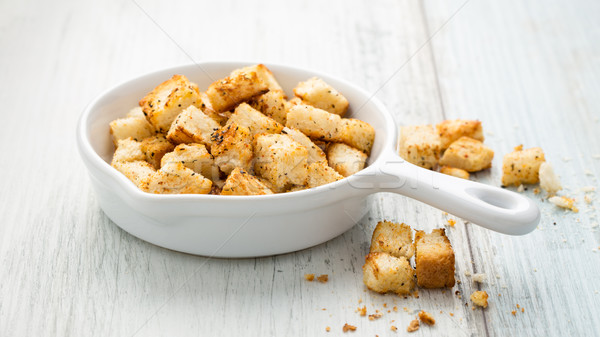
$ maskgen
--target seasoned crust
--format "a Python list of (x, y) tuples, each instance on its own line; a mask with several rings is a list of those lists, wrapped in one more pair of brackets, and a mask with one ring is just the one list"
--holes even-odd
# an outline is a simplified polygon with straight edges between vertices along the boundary
[(341, 120), (340, 116), (328, 112), (305, 104), (299, 104), (297, 105), (291, 105), (287, 114), (286, 126), (292, 128), (296, 128), (308, 136), (313, 139), (329, 141), (337, 139), (341, 124)]
[(294, 92), (297, 97), (301, 98), (304, 103), (312, 106), (340, 116), (344, 115), (348, 109), (349, 104), (346, 98), (336, 90), (320, 78), (314, 77), (306, 81), (301, 82), (294, 88)]
[(285, 134), (302, 145), (307, 149), (309, 157), (308, 158), (308, 165), (319, 161), (327, 161), (327, 158), (323, 150), (313, 142), (310, 138), (300, 131), (294, 128), (284, 127), (281, 133)]
[(480, 141), (467, 137), (461, 137), (450, 145), (446, 150), (439, 162), (442, 165), (458, 168), (471, 172), (476, 172), (491, 167), (494, 151), (485, 145)]
[(197, 144), (180, 144), (171, 152), (165, 154), (161, 160), (161, 167), (173, 162), (178, 162), (209, 179), (214, 182), (220, 180), (220, 172), (218, 167), (214, 162), (213, 156), (209, 153), (204, 144)]
[(305, 185), (307, 180), (307, 168), (308, 152), (306, 148), (288, 136), (283, 134), (263, 134), (255, 136), (255, 152), (256, 160), (254, 166), (254, 170), (256, 174), (268, 180), (274, 185), (276, 190), (284, 189), (290, 185)]
[(253, 148), (253, 139), (249, 129), (246, 127), (238, 125), (234, 123), (229, 124), (214, 132), (211, 138), (212, 145), (210, 151), (214, 157), (214, 161), (224, 173), (228, 174), (238, 166), (246, 171), (252, 170)]
[(284, 126), (263, 114), (246, 103), (242, 103), (237, 106), (234, 112), (226, 123), (228, 124), (235, 123), (236, 125), (247, 127), (253, 135), (264, 133), (280, 133)]
[(114, 161), (111, 163), (112, 167), (113, 167), (123, 174), (137, 186), (139, 187), (141, 182), (145, 179), (153, 175), (156, 171), (151, 164), (145, 161), (141, 161), (132, 161), (128, 162), (120, 161)]
[(113, 156), (112, 162), (116, 162), (118, 161), (123, 162), (142, 161), (146, 159), (144, 152), (142, 151), (141, 142), (139, 142), (130, 137), (130, 138), (118, 140), (117, 147)]
[(357, 119), (345, 118), (341, 120), (339, 131), (336, 141), (342, 142), (350, 146), (358, 149), (368, 154), (369, 154), (373, 145), (375, 137), (375, 131), (373, 127), (367, 123)]
[(208, 179), (188, 168), (181, 163), (174, 162), (170, 162), (157, 171), (152, 175), (144, 179), (140, 183), (140, 189), (148, 193), (165, 194), (207, 194), (211, 192), (212, 182)]
[(240, 74), (246, 74), (250, 73), (255, 72), (260, 80), (266, 84), (269, 91), (279, 91), (283, 93), (285, 99), (286, 97), (281, 86), (280, 86), (272, 72), (266, 66), (262, 64), (250, 66), (234, 70), (229, 76), (234, 77)]
[(110, 133), (112, 137), (114, 145), (116, 146), (119, 140), (130, 138), (132, 138), (137, 141), (141, 141), (145, 138), (152, 136), (155, 132), (152, 126), (142, 114), (141, 118), (138, 114), (128, 114), (128, 117), (114, 120), (110, 122)]
[(371, 290), (381, 293), (393, 292), (400, 295), (409, 294), (415, 286), (414, 275), (414, 270), (406, 258), (402, 257), (398, 258), (383, 252), (377, 252), (375, 253), (369, 253), (366, 258), (363, 268), (363, 283)]
[(258, 77), (256, 71), (251, 71), (232, 75), (223, 79), (213, 82), (205, 93), (209, 101), (211, 109), (218, 113), (230, 110), (242, 102), (246, 101), (252, 97), (266, 93), (268, 89), (267, 85)]
[(308, 166), (307, 188), (313, 188), (343, 179), (344, 177), (328, 165), (326, 161), (318, 161), (312, 163)]
[(455, 255), (449, 240), (446, 236), (444, 229), (434, 229), (429, 235), (422, 231), (417, 231), (415, 235), (416, 269), (417, 283), (420, 287), (429, 288), (435, 288), (452, 287), (455, 283), (454, 273), (455, 269)]
[(146, 161), (153, 165), (154, 169), (159, 169), (161, 166), (161, 161), (164, 155), (169, 152), (174, 151), (172, 150), (176, 147), (162, 135), (157, 135), (144, 139), (141, 144), (141, 148), (146, 157)]
[(377, 224), (372, 235), (370, 250), (371, 253), (378, 252), (384, 252), (396, 257), (403, 257), (410, 259), (414, 254), (415, 249), (413, 243), (411, 227), (403, 223), (400, 224), (387, 221), (382, 221)]
[(367, 155), (361, 151), (342, 143), (330, 143), (327, 149), (327, 156), (329, 165), (339, 173), (345, 177), (347, 177), (360, 171), (366, 166)]
[(541, 148), (537, 147), (524, 150), (516, 150), (504, 156), (502, 169), (503, 173), (502, 180), (502, 184), (506, 186), (513, 185), (518, 186), (522, 184), (534, 184), (539, 182), (539, 169), (542, 163), (545, 162), (545, 157)]
[(259, 195), (274, 194), (271, 190), (256, 178), (238, 167), (231, 172), (226, 181), (220, 194), (223, 195)]
[(262, 95), (255, 97), (249, 101), (249, 104), (255, 109), (261, 112), (265, 115), (273, 119), (284, 126), (286, 122), (286, 117), (288, 109), (288, 103), (285, 99), (285, 95), (283, 91), (277, 90), (270, 90), (270, 91)]
[(402, 158), (411, 163), (427, 169), (433, 169), (437, 166), (441, 151), (441, 142), (439, 136), (435, 131), (431, 125), (416, 125), (414, 126), (405, 126), (401, 128), (399, 146), (399, 153)]
[(210, 140), (212, 133), (222, 127), (213, 119), (194, 106), (189, 106), (178, 115), (173, 122), (167, 134), (168, 139), (175, 144), (188, 143), (199, 143), (204, 144), (210, 147)]
[(483, 142), (484, 138), (481, 121), (475, 120), (462, 120), (458, 119), (456, 120), (446, 120), (436, 125), (436, 129), (440, 137), (442, 150), (446, 149), (455, 141), (464, 136), (466, 136)]

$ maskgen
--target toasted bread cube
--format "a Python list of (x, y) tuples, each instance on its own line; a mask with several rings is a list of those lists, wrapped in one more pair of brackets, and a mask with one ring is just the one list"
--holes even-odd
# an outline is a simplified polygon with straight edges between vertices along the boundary
[(144, 139), (141, 144), (141, 148), (146, 157), (146, 161), (153, 165), (154, 169), (159, 169), (161, 166), (161, 159), (165, 154), (174, 150), (175, 146), (168, 140), (162, 135), (157, 135)]
[(161, 160), (161, 168), (171, 162), (178, 162), (209, 179), (213, 181), (220, 179), (220, 172), (218, 166), (214, 164), (213, 156), (209, 153), (203, 144), (180, 144), (171, 152), (165, 154)]
[(169, 129), (171, 124), (179, 113), (191, 105), (194, 105), (198, 107), (202, 104), (197, 85), (190, 82), (184, 75), (175, 75), (171, 78), (158, 86), (142, 99), (139, 103), (149, 122), (153, 125), (155, 129), (162, 133), (166, 133)]
[(417, 231), (415, 236), (416, 266), (417, 283), (420, 287), (429, 288), (435, 288), (452, 287), (455, 283), (454, 273), (455, 269), (455, 255), (449, 240), (446, 236), (444, 229), (434, 229), (429, 235), (422, 231)]
[(313, 188), (343, 179), (344, 177), (328, 165), (326, 161), (318, 161), (312, 163), (308, 165), (308, 169), (307, 188)]
[(504, 156), (502, 169), (503, 173), (502, 180), (502, 185), (507, 186), (511, 185), (518, 186), (522, 184), (534, 184), (539, 182), (539, 169), (542, 163), (545, 162), (545, 157), (541, 148), (536, 147), (524, 150), (519, 150), (509, 153)]
[(346, 98), (336, 90), (320, 78), (314, 77), (304, 82), (301, 82), (293, 89), (296, 96), (301, 98), (305, 103), (312, 106), (340, 116), (344, 115), (348, 109), (349, 104)]
[(135, 118), (141, 118), (146, 119), (146, 116), (145, 116), (141, 107), (138, 106), (133, 108), (126, 114), (126, 118), (132, 117)]
[(339, 173), (345, 177), (352, 175), (364, 169), (368, 155), (359, 150), (342, 143), (331, 143), (327, 149), (327, 156), (329, 165)]
[(273, 194), (273, 192), (259, 180), (245, 171), (237, 167), (231, 173), (228, 177), (224, 185), (220, 194), (223, 195), (260, 195)]
[(399, 146), (399, 153), (402, 158), (411, 163), (427, 169), (433, 169), (437, 166), (441, 151), (441, 142), (438, 134), (436, 133), (431, 125), (419, 125), (415, 126), (406, 126), (401, 128), (401, 132)]
[(113, 156), (112, 162), (116, 162), (119, 161), (123, 162), (142, 161), (146, 159), (144, 152), (142, 151), (141, 142), (139, 142), (130, 137), (126, 139), (118, 140), (117, 147)]
[(252, 135), (263, 133), (280, 133), (284, 126), (253, 108), (249, 105), (245, 103), (241, 103), (235, 110), (226, 124), (234, 123), (240, 126), (243, 126), (249, 129)]
[(306, 148), (287, 135), (279, 134), (262, 134), (255, 137), (255, 150), (256, 160), (254, 166), (256, 174), (268, 180), (275, 186), (277, 190), (285, 188), (290, 185), (305, 185), (308, 173), (307, 168), (308, 152)]
[(256, 72), (258, 78), (264, 82), (267, 86), (269, 91), (278, 91), (282, 92), (285, 99), (285, 95), (282, 88), (276, 80), (272, 72), (266, 66), (262, 64), (255, 65), (246, 67), (234, 70), (229, 76), (234, 77), (240, 74), (247, 74), (252, 72)]
[(540, 165), (539, 172), (540, 187), (546, 191), (549, 196), (555, 195), (558, 191), (562, 189), (560, 181), (558, 177), (555, 173), (553, 168), (551, 164), (547, 162), (544, 162)]
[(130, 116), (132, 117), (120, 118), (110, 122), (110, 134), (112, 135), (113, 143), (117, 146), (118, 141), (123, 139), (132, 138), (135, 140), (140, 141), (154, 134), (154, 129), (143, 115), (142, 117), (136, 116)]
[(488, 295), (486, 291), (476, 291), (471, 294), (470, 298), (474, 305), (481, 306), (479, 307), (487, 308), (488, 304)]
[(408, 260), (404, 257), (399, 258), (382, 252), (376, 252), (367, 254), (365, 263), (363, 266), (363, 283), (371, 290), (380, 293), (394, 292), (399, 295), (409, 294), (414, 287), (415, 283), (414, 278), (415, 272)]
[(121, 161), (113, 161), (111, 165), (116, 169), (123, 174), (137, 186), (139, 187), (141, 182), (145, 179), (153, 175), (156, 171), (151, 164), (145, 161), (133, 161), (129, 162)]
[(205, 94), (209, 101), (211, 109), (218, 113), (230, 110), (239, 104), (255, 96), (262, 95), (268, 91), (267, 84), (258, 77), (256, 71), (250, 71), (236, 74), (214, 82), (209, 87)]
[(157, 171), (152, 175), (144, 179), (140, 185), (140, 189), (146, 192), (158, 194), (207, 194), (211, 191), (212, 181), (208, 179), (190, 169), (181, 163), (174, 162), (170, 162)]
[(451, 167), (447, 166), (444, 166), (440, 168), (440, 173), (441, 173), (468, 180), (470, 176), (469, 172), (465, 170), (458, 168)]
[(349, 119), (341, 119), (340, 130), (337, 140), (362, 151), (369, 154), (373, 145), (375, 137), (375, 131), (373, 127), (367, 123), (360, 120), (347, 118)]
[(252, 170), (253, 148), (253, 139), (249, 129), (246, 127), (231, 123), (219, 129), (213, 134), (211, 139), (212, 143), (211, 149), (211, 153), (214, 157), (214, 161), (224, 173), (229, 174), (237, 167), (239, 167), (246, 171)]
[(443, 155), (439, 162), (442, 165), (458, 168), (471, 172), (476, 172), (491, 167), (494, 151), (485, 145), (481, 141), (466, 137), (461, 137), (450, 145)]
[(318, 146), (308, 137), (300, 131), (294, 128), (284, 127), (281, 133), (286, 134), (291, 138), (299, 143), (305, 147), (308, 151), (308, 165), (319, 161), (327, 161), (327, 158), (323, 150)]
[(285, 95), (284, 92), (279, 90), (275, 91), (272, 90), (262, 95), (258, 96), (254, 98), (250, 101), (250, 105), (255, 109), (261, 112), (265, 115), (271, 118), (284, 126), (286, 122), (286, 118), (288, 107), (288, 103), (285, 99)]
[(415, 249), (413, 243), (411, 227), (403, 223), (399, 224), (387, 221), (380, 221), (377, 225), (373, 232), (370, 249), (370, 253), (381, 252), (386, 253), (396, 257), (403, 257), (410, 259), (414, 254)]
[(446, 149), (455, 141), (464, 136), (472, 138), (484, 142), (484, 137), (481, 122), (477, 120), (462, 120), (459, 119), (455, 120), (446, 120), (436, 125), (437, 131), (440, 137), (442, 150)]
[(331, 141), (337, 139), (341, 123), (341, 119), (338, 115), (304, 104), (290, 106), (287, 115), (286, 126), (296, 128), (308, 136), (314, 139)]
[(195, 106), (189, 106), (176, 117), (167, 134), (167, 138), (172, 142), (176, 144), (187, 143), (200, 143), (210, 146), (210, 138), (213, 132), (219, 129), (222, 126)]

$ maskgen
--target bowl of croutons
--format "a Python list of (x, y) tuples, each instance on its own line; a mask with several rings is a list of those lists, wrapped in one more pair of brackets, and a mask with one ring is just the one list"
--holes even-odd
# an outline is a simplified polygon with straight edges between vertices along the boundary
[(318, 72), (285, 65), (238, 62), (207, 62), (174, 67), (149, 73), (118, 85), (99, 95), (85, 110), (80, 119), (77, 131), (78, 146), (102, 210), (119, 226), (133, 235), (162, 247), (193, 254), (221, 257), (246, 257), (279, 254), (311, 247), (336, 237), (356, 224), (367, 213), (367, 195), (383, 191), (400, 193), (428, 203), (491, 229), (510, 234), (524, 234), (537, 224), (540, 212), (530, 200), (512, 192), (431, 171), (403, 160), (398, 154), (396, 124), (384, 105), (371, 94), (341, 79)]

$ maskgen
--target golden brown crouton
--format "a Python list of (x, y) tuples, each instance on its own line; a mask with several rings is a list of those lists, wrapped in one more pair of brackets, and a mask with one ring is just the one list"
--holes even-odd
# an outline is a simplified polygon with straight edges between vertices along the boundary
[(487, 292), (483, 291), (476, 291), (471, 294), (470, 298), (473, 303), (474, 304), (481, 307), (486, 308), (487, 308), (488, 304), (488, 296)]
[[(269, 91), (279, 91), (283, 93), (283, 89), (276, 80), (272, 72), (266, 66), (262, 64), (255, 65), (246, 67), (234, 70), (230, 75), (230, 77), (234, 77), (240, 74), (247, 74), (255, 71), (259, 79), (264, 82), (267, 86)], [(285, 93), (284, 96), (285, 99)]]
[(380, 293), (393, 292), (399, 295), (409, 294), (415, 286), (414, 277), (415, 272), (406, 258), (402, 257), (398, 258), (386, 253), (377, 252), (375, 253), (369, 253), (363, 266), (363, 282), (369, 289)]
[(360, 171), (365, 167), (367, 155), (361, 151), (342, 143), (332, 143), (328, 146), (327, 155), (329, 165), (339, 173), (345, 177), (347, 177)]
[(155, 129), (162, 133), (166, 133), (169, 129), (173, 121), (180, 112), (193, 104), (198, 107), (202, 104), (197, 85), (188, 81), (186, 77), (182, 75), (175, 75), (171, 78), (158, 86), (143, 98), (139, 103), (149, 122), (153, 125)]
[(172, 143), (167, 140), (163, 135), (157, 135), (144, 139), (141, 144), (141, 148), (144, 153), (146, 157), (146, 161), (153, 165), (155, 169), (159, 169), (162, 157), (167, 153), (172, 151), (175, 147)]
[(403, 223), (399, 224), (387, 221), (380, 221), (377, 225), (373, 232), (370, 249), (370, 253), (380, 252), (384, 252), (396, 257), (403, 257), (410, 259), (414, 254), (414, 248), (412, 236), (412, 231), (411, 227)]
[(208, 194), (211, 190), (212, 182), (208, 179), (188, 168), (181, 163), (170, 162), (157, 171), (152, 175), (142, 180), (140, 184), (140, 189), (146, 192), (160, 194)]
[(228, 124), (234, 123), (240, 126), (243, 126), (249, 129), (252, 135), (263, 133), (280, 133), (284, 126), (280, 124), (245, 103), (241, 103), (235, 110), (229, 119), (227, 123)]
[(317, 108), (322, 109), (331, 113), (342, 116), (345, 114), (348, 108), (349, 104), (346, 98), (333, 88), (321, 79), (316, 77), (314, 77), (304, 82), (300, 82), (294, 90), (295, 95), (303, 100), (307, 104)]
[(161, 160), (161, 167), (173, 162), (178, 162), (209, 179), (215, 181), (220, 179), (220, 172), (218, 167), (214, 162), (213, 157), (207, 150), (203, 144), (197, 144), (180, 144), (171, 152), (165, 154)]
[(238, 167), (231, 172), (226, 181), (220, 194), (223, 195), (260, 195), (273, 194), (272, 191), (255, 177), (249, 174)]
[(455, 141), (464, 136), (465, 136), (484, 142), (484, 137), (481, 122), (477, 120), (462, 120), (459, 119), (455, 120), (446, 120), (436, 125), (437, 131), (440, 137), (442, 149), (443, 151), (447, 148)]
[(112, 160), (114, 162), (120, 161), (123, 162), (142, 161), (146, 159), (145, 155), (141, 147), (141, 142), (139, 142), (130, 137), (130, 138), (118, 140), (117, 147)]
[(491, 165), (494, 154), (493, 150), (486, 146), (480, 141), (467, 137), (461, 137), (450, 145), (443, 155), (439, 162), (440, 164), (465, 170), (471, 172), (476, 172), (491, 167)]
[(268, 87), (257, 75), (255, 71), (241, 73), (216, 81), (210, 85), (208, 89), (205, 93), (209, 101), (210, 107), (217, 113), (230, 110), (239, 104), (255, 96), (263, 94), (268, 91)]
[(249, 103), (253, 108), (261, 112), (265, 115), (273, 119), (284, 126), (286, 122), (286, 118), (288, 107), (288, 103), (285, 99), (285, 95), (283, 91), (274, 91), (272, 90), (264, 94), (256, 97), (252, 99)]
[(308, 158), (308, 164), (320, 161), (327, 161), (326, 156), (322, 149), (315, 144), (312, 140), (299, 130), (292, 128), (285, 127), (280, 133), (287, 134), (291, 138), (296, 141), (302, 145), (307, 149), (309, 157)]
[(461, 169), (447, 166), (444, 166), (440, 168), (440, 173), (441, 173), (468, 180), (470, 175), (466, 170)]
[(433, 325), (435, 324), (435, 320), (433, 316), (429, 313), (424, 311), (420, 311), (418, 314), (420, 321), (428, 325)]
[(416, 126), (406, 126), (401, 128), (399, 147), (399, 153), (402, 158), (411, 163), (427, 169), (432, 169), (437, 166), (441, 150), (441, 142), (438, 134), (436, 133), (431, 125), (418, 125)]
[(420, 287), (429, 288), (433, 288), (452, 287), (455, 283), (454, 273), (455, 269), (455, 255), (449, 240), (446, 236), (444, 229), (434, 229), (429, 235), (422, 231), (417, 231), (415, 237), (416, 259), (415, 257), (416, 267), (417, 282)]
[(312, 188), (327, 184), (345, 178), (328, 165), (326, 161), (320, 161), (311, 163), (308, 167), (308, 172), (307, 187)]
[(306, 148), (286, 135), (280, 134), (262, 134), (255, 137), (255, 150), (256, 160), (254, 166), (256, 174), (268, 180), (275, 186), (277, 190), (284, 188), (289, 185), (305, 185), (307, 178), (307, 166), (308, 152)]
[(252, 170), (253, 146), (253, 141), (252, 136), (248, 128), (232, 123), (221, 128), (214, 133), (211, 138), (212, 144), (210, 151), (214, 157), (214, 161), (222, 171), (228, 174), (237, 167), (239, 167), (246, 171)]
[(558, 191), (562, 189), (560, 181), (558, 177), (555, 173), (553, 168), (551, 164), (547, 162), (545, 162), (540, 165), (539, 171), (540, 187), (546, 191), (549, 196), (554, 196)]
[(375, 131), (373, 127), (364, 121), (349, 118), (347, 119), (342, 119), (340, 125), (340, 131), (336, 140), (358, 149), (368, 154), (369, 154), (373, 145), (375, 136)]
[(113, 161), (111, 165), (116, 169), (123, 174), (137, 186), (139, 186), (141, 182), (148, 177), (152, 176), (156, 172), (154, 168), (148, 162), (144, 161), (135, 161), (129, 162), (117, 161)]
[(541, 148), (537, 147), (529, 149), (511, 152), (504, 156), (502, 169), (503, 173), (502, 180), (502, 184), (506, 186), (513, 185), (518, 186), (522, 184), (534, 184), (539, 182), (539, 169), (542, 163), (545, 162), (545, 157)]
[(116, 119), (110, 122), (110, 134), (112, 135), (113, 143), (117, 146), (118, 141), (123, 139), (132, 138), (138, 141), (142, 141), (143, 139), (151, 136), (155, 133), (153, 128), (144, 116), (140, 117), (135, 115), (130, 117)]
[(219, 129), (220, 125), (213, 119), (194, 106), (189, 106), (176, 117), (167, 134), (167, 138), (172, 142), (176, 144), (187, 143), (200, 143), (210, 146), (210, 138), (213, 132)]
[(305, 104), (291, 105), (287, 114), (286, 126), (296, 128), (308, 136), (314, 139), (330, 141), (337, 139), (341, 123), (341, 118), (337, 115)]

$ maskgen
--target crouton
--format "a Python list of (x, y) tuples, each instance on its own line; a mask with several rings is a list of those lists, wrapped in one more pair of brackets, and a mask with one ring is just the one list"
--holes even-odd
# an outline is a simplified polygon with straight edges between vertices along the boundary
[(267, 85), (260, 79), (254, 70), (249, 72), (244, 72), (216, 81), (210, 85), (208, 89), (205, 93), (211, 108), (217, 113), (219, 113), (230, 110), (239, 104), (255, 96), (262, 95), (268, 91)]
[(118, 141), (117, 148), (113, 156), (112, 162), (120, 161), (123, 162), (142, 161), (146, 159), (145, 155), (141, 147), (141, 142), (139, 142), (130, 137), (129, 138), (120, 140)]
[(264, 94), (256, 97), (252, 99), (249, 103), (253, 108), (261, 112), (265, 115), (271, 118), (284, 126), (286, 122), (286, 118), (288, 107), (288, 103), (285, 99), (285, 94), (281, 91), (274, 91), (272, 90)]
[(123, 174), (137, 186), (145, 179), (153, 175), (156, 171), (151, 164), (145, 161), (133, 161), (129, 162), (121, 161), (113, 161), (111, 165), (116, 169)]
[(126, 118), (132, 117), (135, 118), (141, 118), (146, 119), (146, 116), (145, 116), (141, 107), (138, 106), (133, 108), (126, 114)]
[(309, 157), (308, 158), (308, 165), (319, 161), (327, 161), (326, 155), (322, 149), (315, 144), (312, 140), (299, 130), (292, 128), (284, 127), (281, 133), (286, 134), (291, 138), (302, 145), (307, 149)]
[(167, 134), (167, 138), (172, 142), (176, 144), (187, 143), (200, 143), (210, 146), (210, 138), (213, 132), (219, 129), (221, 126), (213, 119), (194, 106), (189, 106), (176, 117)]
[(465, 170), (471, 172), (476, 172), (491, 167), (494, 151), (485, 145), (480, 141), (467, 137), (461, 137), (447, 148), (439, 162), (439, 164)]
[(555, 173), (553, 168), (549, 162), (543, 162), (540, 166), (539, 171), (540, 187), (546, 191), (549, 196), (555, 195), (558, 191), (562, 189), (562, 187), (559, 179)]
[(316, 77), (314, 77), (304, 82), (301, 82), (293, 89), (296, 96), (301, 98), (303, 102), (314, 107), (321, 109), (340, 116), (344, 115), (348, 109), (349, 104), (346, 98), (333, 88), (321, 79)]
[(237, 166), (246, 171), (252, 170), (253, 146), (253, 140), (249, 129), (243, 126), (239, 126), (235, 123), (231, 123), (214, 132), (211, 139), (212, 145), (210, 150), (214, 158), (214, 162), (218, 165), (221, 170), (227, 174), (231, 173)]
[(261, 133), (279, 133), (283, 130), (283, 125), (268, 117), (245, 103), (241, 103), (235, 110), (226, 124), (236, 123), (235, 124), (248, 128), (253, 135)]
[(441, 150), (441, 142), (438, 134), (436, 133), (431, 125), (419, 125), (415, 126), (406, 126), (401, 128), (401, 132), (399, 146), (399, 153), (402, 158), (411, 163), (427, 169), (433, 169), (437, 166)]
[(545, 162), (545, 157), (541, 148), (536, 147), (524, 150), (519, 150), (509, 153), (504, 156), (502, 169), (503, 173), (502, 180), (502, 185), (507, 186), (511, 185), (518, 186), (522, 184), (534, 184), (539, 182), (539, 169), (542, 163)]
[(152, 136), (155, 132), (151, 124), (147, 121), (145, 117), (131, 116), (132, 117), (120, 118), (110, 122), (110, 133), (112, 136), (113, 142), (116, 146), (119, 140), (130, 138), (132, 138), (137, 141), (141, 141), (145, 138)]
[(414, 287), (415, 283), (414, 279), (415, 271), (410, 265), (409, 261), (404, 257), (395, 257), (386, 253), (377, 252), (375, 253), (369, 253), (363, 266), (363, 283), (371, 290), (380, 293), (393, 292), (399, 295), (405, 295), (410, 293)]
[(178, 162), (209, 179), (213, 181), (220, 179), (220, 172), (218, 167), (214, 162), (213, 157), (207, 150), (203, 144), (180, 144), (171, 152), (165, 154), (161, 160), (161, 168), (171, 162)]
[(360, 171), (366, 166), (367, 155), (361, 151), (342, 143), (332, 143), (328, 146), (327, 155), (329, 165), (339, 173), (345, 177), (347, 177)]
[(441, 173), (468, 180), (470, 176), (469, 172), (465, 170), (458, 168), (451, 167), (447, 166), (444, 166), (440, 168), (440, 173)]
[(364, 121), (349, 118), (347, 119), (342, 119), (340, 125), (340, 131), (336, 140), (358, 149), (368, 154), (369, 154), (373, 145), (375, 136), (375, 131), (373, 127)]
[(255, 150), (256, 160), (254, 166), (256, 174), (270, 181), (278, 189), (284, 188), (289, 185), (304, 185), (308, 177), (307, 166), (308, 152), (306, 148), (286, 135), (280, 134), (263, 134), (255, 136)]
[(340, 116), (328, 112), (305, 104), (291, 105), (287, 114), (286, 126), (296, 128), (308, 136), (314, 139), (330, 141), (337, 139), (341, 122)]
[(273, 194), (273, 192), (256, 178), (238, 167), (231, 172), (224, 185), (220, 194), (223, 195), (260, 195)]
[(316, 187), (340, 180), (345, 178), (328, 165), (326, 161), (318, 161), (312, 163), (308, 165), (308, 170), (307, 187), (312, 188)]
[(252, 72), (256, 73), (258, 78), (266, 84), (269, 91), (279, 91), (284, 94), (284, 99), (286, 98), (282, 88), (276, 80), (272, 72), (266, 66), (262, 64), (255, 65), (246, 67), (234, 70), (229, 76), (234, 77), (240, 74), (248, 74)]
[(174, 150), (175, 146), (170, 142), (162, 135), (157, 135), (144, 139), (141, 144), (141, 148), (144, 153), (146, 157), (146, 161), (153, 165), (155, 169), (159, 169), (161, 167), (160, 163), (162, 158), (165, 154)]
[(208, 179), (188, 168), (181, 163), (173, 162), (169, 162), (159, 170), (152, 175), (142, 180), (140, 184), (140, 189), (146, 192), (160, 194), (207, 194), (211, 191), (212, 181)]
[(399, 224), (387, 221), (380, 221), (377, 225), (373, 232), (370, 249), (370, 253), (383, 252), (396, 257), (403, 257), (410, 259), (414, 254), (415, 249), (413, 243), (411, 227), (403, 223)]
[(173, 121), (180, 112), (191, 105), (200, 107), (202, 103), (197, 85), (190, 82), (184, 75), (174, 75), (172, 78), (159, 85), (143, 98), (139, 103), (149, 122), (153, 125), (155, 129), (162, 133), (166, 133), (169, 129)]
[(446, 236), (444, 229), (434, 229), (429, 235), (422, 231), (417, 231), (415, 236), (416, 266), (417, 283), (420, 287), (429, 288), (435, 288), (452, 287), (455, 283), (454, 273), (455, 269), (455, 255), (449, 240)]
[(466, 136), (484, 142), (484, 137), (481, 122), (477, 120), (462, 120), (458, 119), (456, 120), (446, 120), (436, 125), (437, 132), (440, 138), (442, 150), (447, 149), (450, 145), (461, 137)]
[(488, 295), (486, 291), (474, 291), (470, 296), (470, 298), (474, 305), (481, 306), (479, 307), (487, 308), (488, 304)]

